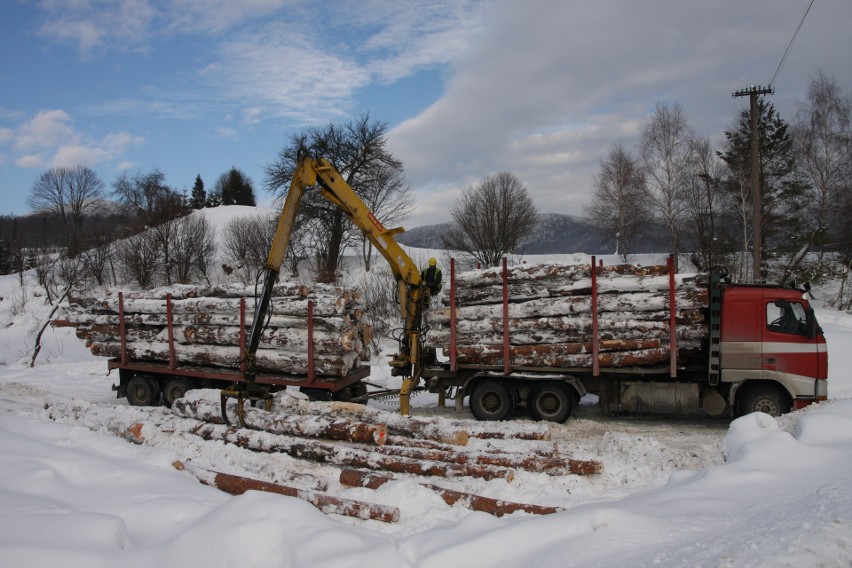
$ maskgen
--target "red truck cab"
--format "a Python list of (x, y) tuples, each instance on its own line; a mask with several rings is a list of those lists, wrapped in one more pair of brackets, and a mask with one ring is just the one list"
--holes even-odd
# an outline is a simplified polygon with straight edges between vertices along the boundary
[(722, 289), (722, 303), (720, 345), (720, 381), (730, 385), (729, 402), (740, 414), (756, 411), (763, 411), (774, 415), (827, 399), (827, 352), (825, 339), (809, 303), (807, 294), (799, 290), (776, 287), (740, 285), (728, 285)]

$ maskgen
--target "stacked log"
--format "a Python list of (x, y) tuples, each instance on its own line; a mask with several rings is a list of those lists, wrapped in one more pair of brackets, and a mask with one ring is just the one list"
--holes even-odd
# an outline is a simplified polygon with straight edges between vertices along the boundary
[[(241, 362), (241, 340), (248, 335), (254, 315), (255, 288), (240, 286), (174, 286), (150, 291), (124, 293), (121, 307), (118, 292), (109, 291), (102, 297), (70, 297), (69, 321), (77, 327), (77, 336), (85, 340), (94, 355), (120, 357), (122, 346), (120, 309), (124, 317), (124, 337), (128, 358), (137, 361), (166, 362), (173, 355), (178, 363), (237, 369)], [(309, 288), (301, 285), (279, 284), (274, 287), (270, 310), (255, 359), (257, 371), (300, 375), (308, 373), (308, 301), (312, 303), (313, 368), (318, 375), (343, 377), (369, 358), (372, 330), (364, 313), (364, 300), (359, 291), (320, 285)], [(241, 302), (245, 302), (245, 314), (241, 317)]]
[[(504, 363), (504, 328), (508, 328), (508, 358), (512, 367), (588, 368), (593, 365), (594, 334), (592, 265), (539, 264), (514, 266), (506, 270), (505, 283), (508, 305), (504, 306), (504, 273), (500, 267), (457, 274), (455, 285), (455, 352), (457, 363), (501, 367)], [(603, 368), (658, 364), (669, 360), (671, 355), (671, 330), (670, 277), (666, 266), (615, 265), (596, 267), (598, 364)], [(709, 299), (706, 274), (675, 274), (675, 338), (680, 351), (698, 350), (708, 333), (705, 315)], [(441, 300), (426, 312), (430, 328), (426, 336), (426, 345), (451, 352), (451, 297), (446, 292)]]

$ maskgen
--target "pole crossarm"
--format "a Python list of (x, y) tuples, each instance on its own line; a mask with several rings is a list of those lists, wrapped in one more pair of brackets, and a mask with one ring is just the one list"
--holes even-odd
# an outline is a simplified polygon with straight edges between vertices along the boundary
[(745, 96), (760, 95), (774, 95), (774, 88), (771, 86), (764, 87), (759, 85), (735, 91), (732, 95), (733, 98)]

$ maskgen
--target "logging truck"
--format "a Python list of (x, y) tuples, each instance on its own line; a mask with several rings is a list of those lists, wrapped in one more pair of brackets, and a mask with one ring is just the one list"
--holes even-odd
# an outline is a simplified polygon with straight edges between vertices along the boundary
[(523, 406), (534, 420), (567, 421), (579, 400), (587, 394), (597, 395), (602, 413), (739, 415), (757, 411), (777, 415), (827, 399), (827, 348), (806, 290), (764, 285), (733, 285), (722, 267), (706, 275), (676, 275), (671, 258), (667, 267), (602, 266), (593, 259), (590, 266), (547, 265), (494, 269), (462, 274), (459, 279), (451, 262), (449, 293), (440, 307), (429, 309), (426, 318), (434, 328), (426, 334), (426, 344), (446, 351), (450, 360), (424, 366), (422, 376), (430, 390), (455, 393), (457, 407), (467, 395), (473, 415), (479, 420), (503, 420)]
[(460, 409), (466, 396), (476, 419), (503, 421), (522, 408), (535, 420), (565, 422), (585, 394), (597, 395), (603, 413), (707, 414), (712, 416), (760, 411), (777, 415), (827, 398), (827, 346), (804, 289), (732, 284), (720, 268), (707, 275), (678, 275), (672, 267), (601, 266), (594, 261), (586, 266), (545, 265), (535, 268), (489, 269), (456, 275), (455, 262), (451, 262), (450, 286), (440, 298), (432, 298), (421, 282), (420, 270), (394, 238), (404, 229), (385, 229), (329, 161), (302, 155), (297, 163), (262, 277), (263, 285), (247, 335), (244, 305), (238, 327), (239, 365), (229, 369), (176, 362), (171, 316), (167, 317), (169, 347), (151, 361), (130, 357), (125, 343), (124, 316), (120, 315), (120, 354), (108, 363), (121, 374), (116, 390), (135, 404), (154, 404), (161, 394), (168, 405), (190, 388), (230, 383), (222, 392), (223, 418), (227, 400), (235, 397), (241, 422), (245, 401), (269, 403), (271, 390), (295, 385), (317, 399), (365, 400), (369, 366), (357, 366), (333, 378), (315, 370), (312, 331), (306, 336), (307, 366), (270, 372), (259, 365), (259, 350), (273, 297), (273, 291), (288, 245), (301, 198), (310, 187), (317, 187), (324, 197), (342, 210), (388, 262), (395, 277), (403, 329), (396, 354), (390, 359), (391, 375), (403, 377), (399, 394), (401, 414), (410, 414), (410, 392), (419, 387), (438, 394), (440, 405), (450, 396)]

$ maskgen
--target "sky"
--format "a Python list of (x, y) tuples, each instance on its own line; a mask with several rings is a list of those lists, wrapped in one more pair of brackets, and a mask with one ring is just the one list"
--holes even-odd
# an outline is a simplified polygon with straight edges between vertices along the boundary
[(294, 134), (306, 128), (347, 122), (365, 114), (388, 125), (387, 147), (405, 164), (407, 181), (415, 197), (415, 211), (403, 224), (409, 228), (450, 220), (449, 210), (460, 192), (490, 174), (509, 170), (521, 180), (540, 212), (582, 215), (594, 194), (594, 174), (614, 143), (634, 150), (642, 127), (658, 103), (681, 103), (692, 128), (718, 146), (748, 100), (730, 96), (739, 89), (773, 83), (772, 101), (786, 120), (795, 121), (814, 73), (821, 70), (836, 80), (844, 93), (852, 96), (852, 1), (814, 0), (780, 70), (778, 66), (812, 0), (717, 0), (713, 2), (602, 0), (595, 2), (549, 0), (376, 0), (308, 2), (295, 0), (0, 0), (0, 215), (28, 213), (27, 197), (38, 177), (52, 167), (84, 165), (96, 170), (110, 192), (117, 175), (161, 169), (170, 187), (189, 193), (198, 174), (210, 191), (219, 176), (235, 166), (252, 179), (260, 204), (270, 203), (264, 171)]

